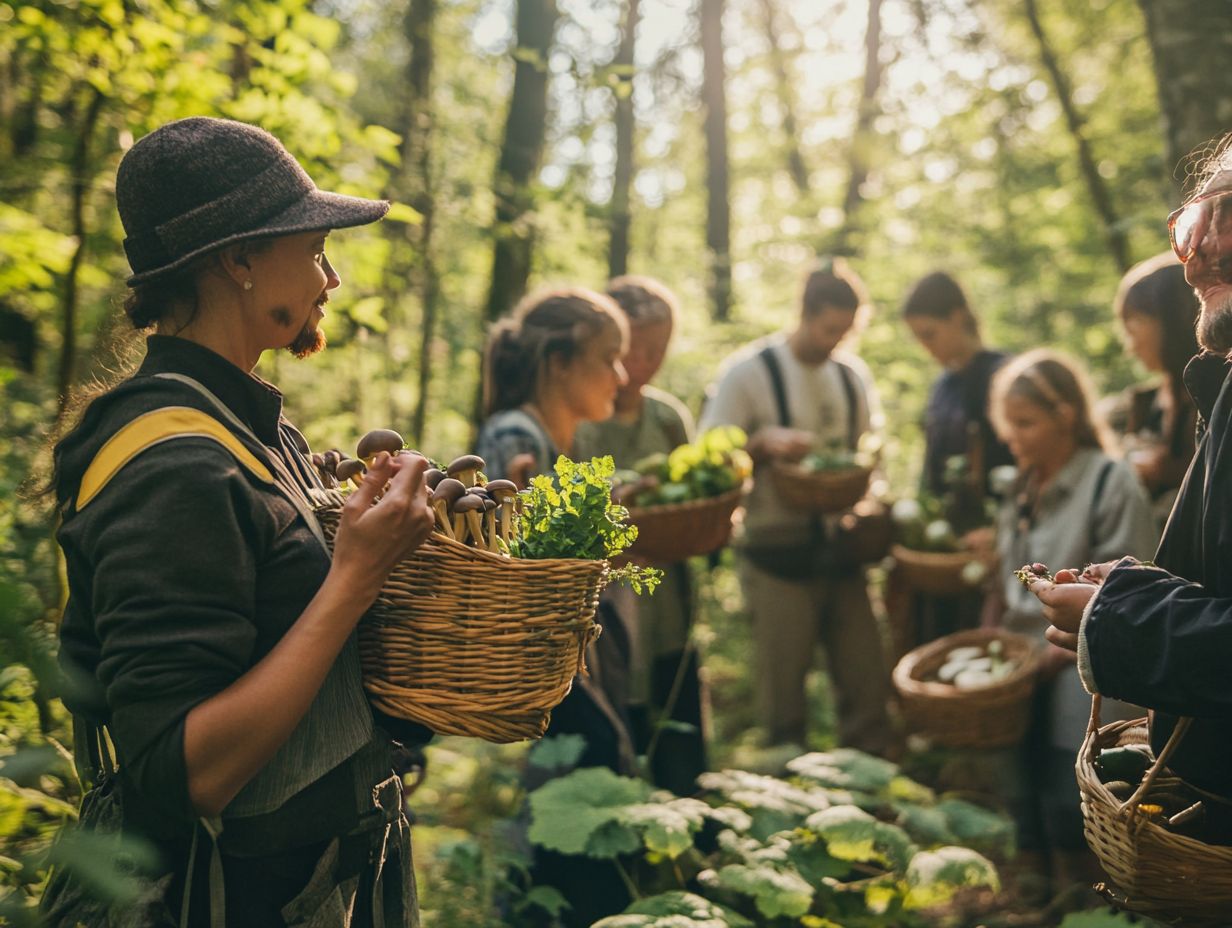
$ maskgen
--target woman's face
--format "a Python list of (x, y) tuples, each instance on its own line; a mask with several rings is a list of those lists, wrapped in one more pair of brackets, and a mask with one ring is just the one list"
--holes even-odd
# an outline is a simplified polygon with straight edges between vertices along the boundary
[(667, 321), (636, 324), (631, 326), (628, 350), (622, 362), (627, 374), (626, 390), (634, 394), (651, 381), (660, 368), (664, 360), (672, 333), (672, 323)]
[(578, 354), (560, 367), (556, 385), (566, 399), (571, 410), (580, 421), (601, 421), (613, 415), (617, 392), (628, 380), (622, 361), (625, 346), (620, 332), (609, 326), (584, 343)]
[(1162, 330), (1160, 320), (1147, 314), (1130, 310), (1125, 312), (1123, 319), (1123, 329), (1128, 349), (1149, 370), (1155, 372), (1163, 370), (1162, 353)]
[(966, 355), (971, 337), (968, 314), (963, 309), (955, 309), (946, 317), (936, 317), (920, 315), (906, 317), (906, 321), (914, 336), (924, 349), (943, 367), (949, 368)]
[(1057, 457), (1071, 449), (1073, 440), (1073, 410), (1066, 405), (1054, 411), (1020, 396), (1011, 394), (1003, 399), (1004, 440), (1012, 453), (1021, 472), (1041, 464), (1055, 462)]
[(263, 248), (249, 252), (247, 258), (253, 289), (245, 291), (256, 311), (254, 322), (261, 348), (286, 348), (302, 358), (325, 347), (325, 336), (319, 329), (329, 291), (340, 286), (340, 278), (325, 256), (326, 230), (278, 237)]

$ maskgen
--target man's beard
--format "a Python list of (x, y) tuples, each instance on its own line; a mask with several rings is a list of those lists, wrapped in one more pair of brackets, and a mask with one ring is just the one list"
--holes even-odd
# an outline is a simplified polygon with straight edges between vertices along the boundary
[(1208, 351), (1222, 355), (1226, 355), (1232, 352), (1232, 295), (1223, 295), (1218, 302), (1203, 301), (1197, 327), (1197, 339), (1201, 347)]
[(286, 350), (299, 359), (303, 359), (309, 356), (320, 352), (327, 346), (327, 339), (324, 333), (319, 327), (311, 328), (307, 322)]

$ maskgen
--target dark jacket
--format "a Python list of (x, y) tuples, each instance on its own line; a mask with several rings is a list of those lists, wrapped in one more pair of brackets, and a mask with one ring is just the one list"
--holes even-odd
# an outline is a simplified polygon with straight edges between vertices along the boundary
[(1007, 447), (998, 437), (989, 419), (988, 400), (991, 381), (997, 370), (1010, 357), (1004, 353), (990, 350), (980, 350), (962, 370), (944, 372), (934, 383), (930, 391), (924, 421), (926, 447), (923, 474), (923, 486), (932, 494), (942, 496), (947, 490), (945, 476), (946, 462), (951, 456), (968, 454), (971, 450), (970, 424), (975, 423), (983, 448), (982, 468), (986, 478), (989, 471), (995, 467), (1014, 464), (1014, 460)]
[(1232, 674), (1229, 670), (1232, 653), (1232, 477), (1232, 365), (1222, 356), (1203, 354), (1194, 359), (1185, 371), (1185, 383), (1197, 406), (1199, 437), (1195, 457), (1186, 475), (1152, 567), (1127, 561), (1110, 573), (1083, 626), (1084, 650), (1093, 684), (1100, 693), (1156, 710), (1152, 727), (1152, 744), (1160, 751), (1179, 716), (1193, 716), (1195, 721), (1169, 764), (1173, 771), (1198, 787), (1232, 797)]

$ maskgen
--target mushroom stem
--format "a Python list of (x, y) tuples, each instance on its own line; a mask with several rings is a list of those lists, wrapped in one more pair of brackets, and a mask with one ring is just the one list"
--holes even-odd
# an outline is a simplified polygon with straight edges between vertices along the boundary
[(444, 500), (438, 500), (432, 503), (432, 507), (435, 515), (437, 530), (451, 539), (456, 538), (450, 524), (446, 508), (446, 504)]
[(453, 537), (458, 541), (466, 542), (466, 523), (465, 514), (458, 512), (453, 512)]
[(513, 538), (515, 529), (514, 502), (512, 498), (506, 498), (501, 501), (501, 535), (507, 546)]
[(469, 510), (465, 512), (466, 525), (469, 529), (472, 539), (477, 547), (481, 548), (485, 547), (480, 514), (474, 510)]
[(483, 517), (487, 550), (494, 552), (498, 551), (498, 540), (496, 520), (496, 506), (491, 509), (486, 509)]

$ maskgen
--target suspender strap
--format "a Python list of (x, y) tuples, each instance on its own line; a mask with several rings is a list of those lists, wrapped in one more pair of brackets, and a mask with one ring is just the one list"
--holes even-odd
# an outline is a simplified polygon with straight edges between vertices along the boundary
[[(782, 367), (772, 345), (768, 345), (758, 354), (770, 378), (781, 425), (785, 427), (791, 427), (791, 419)], [(831, 358), (839, 371), (848, 411), (848, 442), (851, 449), (855, 450), (859, 443), (858, 401), (854, 372), (850, 366)]]
[(1115, 462), (1107, 459), (1102, 465), (1097, 477), (1092, 498), (1089, 520), (1090, 542), (1090, 547), (1093, 555), (1097, 539), (1096, 532), (1097, 526), (1096, 521), (1100, 502), (1104, 493), (1107, 481)]

